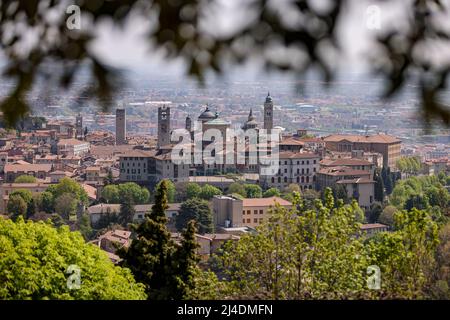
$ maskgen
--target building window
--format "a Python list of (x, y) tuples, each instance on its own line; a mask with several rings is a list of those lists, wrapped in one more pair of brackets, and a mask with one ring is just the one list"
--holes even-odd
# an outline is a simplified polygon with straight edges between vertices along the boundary
[(275, 181), (275, 178), (273, 176), (271, 179), (272, 183), (276, 182)]
[(278, 183), (281, 183), (281, 177), (278, 177)]
[(258, 221), (258, 219), (256, 218), (254, 218), (254, 223), (257, 223)]
[(245, 215), (245, 211), (244, 209), (242, 214)]
[(313, 160), (313, 163), (316, 164), (316, 160)]
[(247, 223), (250, 223), (251, 221), (251, 219), (247, 219)]
[(259, 210), (259, 214), (263, 214), (263, 210)]
[(284, 171), (284, 173), (287, 173), (287, 168), (285, 168)]
[(250, 210), (247, 210), (247, 214), (250, 215)]
[(262, 223), (263, 222), (263, 218), (260, 218), (259, 221), (259, 223)]
[(287, 183), (287, 179), (288, 181), (287, 177), (284, 177), (284, 182)]
[(243, 219), (243, 223), (245, 223), (245, 219)]

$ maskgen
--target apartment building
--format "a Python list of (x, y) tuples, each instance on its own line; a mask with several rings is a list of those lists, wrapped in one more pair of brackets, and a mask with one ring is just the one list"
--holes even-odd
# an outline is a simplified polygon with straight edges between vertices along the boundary
[(231, 196), (215, 196), (213, 199), (213, 222), (216, 226), (228, 228), (245, 227), (256, 227), (266, 220), (267, 220), (270, 214), (270, 210), (277, 204), (287, 208), (289, 208), (293, 205), (290, 202), (278, 197), (248, 199), (241, 199)]
[(120, 177), (119, 177), (121, 181), (129, 181), (145, 183), (155, 183), (166, 178), (176, 182), (189, 180), (189, 176), (190, 164), (177, 164), (172, 161), (170, 149), (163, 153), (154, 151), (132, 150), (132, 151), (119, 155)]
[(396, 161), (401, 157), (401, 140), (392, 136), (383, 134), (369, 135), (342, 135), (338, 134), (336, 135), (330, 135), (324, 138), (327, 150), (341, 152), (350, 152), (354, 150), (362, 150), (365, 152), (377, 152), (383, 154), (383, 166), (395, 169), (396, 165)]
[(262, 170), (260, 174), (260, 182), (264, 188), (276, 187), (281, 190), (292, 184), (298, 184), (303, 189), (316, 189), (317, 173), (319, 170), (320, 157), (318, 154), (309, 152), (291, 152), (287, 151), (279, 153), (279, 170), (274, 174), (267, 174), (266, 176)]

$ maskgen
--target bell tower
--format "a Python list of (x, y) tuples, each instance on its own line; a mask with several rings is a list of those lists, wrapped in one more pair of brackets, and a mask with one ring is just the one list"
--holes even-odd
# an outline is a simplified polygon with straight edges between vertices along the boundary
[(171, 108), (164, 106), (158, 108), (158, 140), (157, 147), (159, 148), (166, 145), (170, 144), (170, 109)]
[(268, 134), (273, 128), (273, 102), (272, 97), (271, 97), (269, 92), (268, 92), (264, 105), (264, 129), (266, 129)]

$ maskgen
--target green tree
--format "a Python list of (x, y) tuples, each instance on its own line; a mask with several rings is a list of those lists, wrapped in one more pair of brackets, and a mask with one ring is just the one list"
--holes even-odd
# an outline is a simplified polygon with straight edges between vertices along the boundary
[(176, 228), (180, 231), (188, 226), (189, 221), (194, 220), (197, 224), (198, 231), (202, 234), (214, 232), (213, 231), (212, 213), (207, 201), (202, 199), (194, 198), (183, 202), (181, 206), (180, 211), (176, 218), (175, 223)]
[(76, 196), (73, 195), (68, 193), (64, 193), (55, 199), (55, 209), (56, 213), (60, 215), (61, 217), (67, 221), (71, 220), (72, 218), (73, 220), (76, 215), (77, 211), (77, 201)]
[(375, 190), (374, 195), (375, 201), (382, 202), (384, 201), (384, 185), (383, 180), (381, 176), (381, 174), (377, 168), (374, 173), (374, 175), (375, 187), (374, 185)]
[(411, 195), (406, 201), (404, 206), (405, 210), (409, 211), (413, 208), (416, 208), (420, 210), (429, 208), (430, 207), (429, 203), (428, 198), (426, 195), (420, 194), (414, 194), (416, 195)]
[(381, 176), (383, 181), (383, 184), (385, 188), (386, 194), (389, 195), (392, 193), (394, 187), (391, 173), (389, 168), (383, 167), (381, 172)]
[(85, 214), (84, 213), (78, 221), (77, 220), (77, 225), (78, 229), (83, 236), (86, 241), (92, 240), (91, 239), (93, 235), (93, 231), (89, 215)]
[(65, 193), (70, 194), (81, 203), (86, 204), (88, 203), (88, 197), (86, 192), (80, 184), (73, 180), (69, 178), (65, 177), (60, 180), (58, 184), (49, 186), (46, 191), (52, 193), (54, 199), (56, 199)]
[(243, 184), (236, 182), (232, 182), (228, 188), (228, 193), (231, 194), (236, 194), (240, 195), (245, 198), (246, 196), (247, 198), (247, 193), (246, 189)]
[(112, 172), (111, 168), (110, 170), (109, 168), (107, 175), (104, 180), (104, 184), (105, 186), (110, 185), (114, 183), (114, 178)]
[(130, 199), (133, 199), (134, 204), (145, 204), (149, 202), (150, 197), (150, 193), (147, 188), (141, 187), (135, 183), (133, 182), (128, 182), (126, 183), (120, 184), (118, 185), (119, 197), (119, 203), (122, 203)]
[(200, 193), (199, 196), (199, 197), (203, 199), (208, 200), (212, 199), (214, 196), (218, 195), (222, 195), (222, 191), (219, 189), (211, 185), (207, 184), (205, 184), (202, 188)]
[(379, 217), (378, 222), (389, 226), (393, 226), (394, 224), (394, 216), (398, 209), (394, 206), (389, 205), (384, 208)]
[(363, 242), (358, 238), (360, 223), (355, 219), (356, 202), (344, 207), (341, 200), (336, 208), (331, 189), (326, 189), (323, 202), (316, 198), (314, 209), (304, 209), (299, 193), (295, 193), (294, 205), (290, 210), (277, 205), (271, 213), (269, 219), (257, 228), (257, 233), (243, 235), (239, 241), (226, 243), (222, 252), (218, 257), (220, 270), (225, 275), (227, 290), (231, 297), (275, 299), (311, 299), (364, 297), (366, 257), (363, 252)]
[(33, 176), (25, 175), (19, 175), (14, 181), (14, 183), (36, 183), (37, 179)]
[(187, 199), (190, 199), (196, 197), (200, 197), (200, 196), (202, 189), (197, 183), (188, 183), (186, 190)]
[(276, 188), (272, 187), (274, 188), (270, 188), (264, 192), (263, 197), (265, 198), (272, 197), (277, 196), (275, 197), (280, 197), (281, 195), (280, 191)]
[(120, 196), (119, 187), (116, 185), (108, 184), (110, 185), (106, 185), (102, 190), (101, 195), (102, 197), (106, 202), (107, 203), (115, 204), (120, 203)]
[(7, 206), (7, 211), (12, 219), (15, 220), (19, 217), (22, 216), (22, 217), (26, 217), (27, 211), (27, 205), (26, 203), (20, 195), (11, 195), (9, 198)]
[(130, 195), (128, 199), (123, 199), (123, 202), (121, 203), (119, 216), (118, 217), (118, 221), (121, 225), (126, 226), (130, 223), (132, 223), (135, 213), (135, 205), (131, 196)]
[(438, 243), (438, 227), (426, 211), (414, 208), (410, 211), (403, 210), (397, 212), (394, 216), (394, 232), (387, 232), (378, 234), (369, 242), (367, 247), (370, 259), (370, 263), (377, 265), (381, 270), (382, 277), (381, 289), (378, 293), (380, 297), (395, 299), (416, 299), (425, 298), (424, 293), (429, 281), (430, 272), (435, 266), (434, 253)]
[(192, 220), (188, 222), (186, 229), (185, 227), (182, 232), (181, 246), (176, 250), (175, 259), (177, 262), (177, 269), (176, 275), (182, 285), (179, 287), (178, 298), (185, 299), (188, 294), (194, 290), (196, 285), (194, 279), (196, 275), (195, 271), (198, 267), (199, 258), (197, 254), (197, 249), (199, 246), (196, 240), (196, 222)]
[(337, 204), (337, 202), (340, 198), (344, 203), (348, 203), (349, 201), (349, 199), (347, 191), (345, 187), (341, 184), (336, 184), (332, 187), (332, 191), (334, 198), (334, 200)]
[[(78, 300), (83, 299), (92, 300), (103, 299), (107, 300), (116, 299), (145, 299), (146, 295), (141, 284), (136, 283), (129, 270), (115, 266), (101, 249), (86, 242), (78, 232), (70, 232), (67, 226), (56, 228), (46, 222), (24, 222), (20, 217), (16, 223), (11, 220), (0, 219), (0, 276), (2, 283), (0, 290), (0, 299), (8, 299), (21, 300), (25, 299)], [(81, 284), (78, 290), (71, 290), (67, 284), (71, 275), (68, 271), (70, 265), (76, 265), (80, 270)]]
[(168, 188), (167, 183), (164, 179), (155, 191), (155, 202), (150, 213), (146, 214), (144, 222), (135, 227), (136, 238), (128, 248), (122, 248), (117, 252), (123, 260), (121, 264), (126, 267), (130, 268), (137, 281), (143, 283), (149, 299), (154, 300), (162, 300), (180, 298), (184, 292), (184, 285), (181, 280), (176, 278), (176, 271), (174, 258), (176, 251), (176, 246), (172, 240), (169, 232), (166, 227), (167, 219), (165, 215), (165, 211), (168, 207), (167, 194)]
[(379, 204), (377, 203), (373, 205), (369, 213), (368, 219), (370, 223), (374, 223), (378, 222), (383, 210), (382, 206)]
[(33, 198), (33, 194), (29, 190), (25, 189), (19, 189), (14, 191), (10, 194), (10, 198), (12, 196), (20, 196), (25, 202), (27, 209), (25, 218), (28, 218), (32, 216), (35, 212), (35, 203)]
[(53, 194), (49, 192), (45, 191), (40, 195), (41, 197), (40, 205), (41, 204), (40, 210), (45, 212), (48, 213), (52, 213), (54, 210), (54, 201)]
[(255, 184), (245, 184), (244, 186), (246, 193), (246, 197), (249, 198), (261, 198), (262, 196), (262, 190), (260, 186)]
[[(163, 179), (166, 180), (167, 188), (167, 194), (168, 202), (170, 203), (174, 203), (175, 201), (176, 193), (176, 189), (174, 184), (171, 180), (167, 179)], [(162, 180), (156, 185), (155, 190), (159, 187), (159, 185), (162, 181)]]

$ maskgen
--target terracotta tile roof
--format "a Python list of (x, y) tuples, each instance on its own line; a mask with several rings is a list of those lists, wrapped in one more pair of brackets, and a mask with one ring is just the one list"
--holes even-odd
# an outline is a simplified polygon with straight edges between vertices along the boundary
[(86, 192), (89, 198), (95, 200), (97, 197), (97, 190), (96, 188), (86, 184), (81, 184), (81, 185)]
[(149, 151), (143, 150), (139, 150), (135, 149), (133, 150), (127, 151), (123, 153), (118, 155), (120, 158), (127, 157), (151, 157), (155, 156), (156, 152), (155, 150)]
[(320, 158), (318, 154), (310, 152), (293, 152), (287, 151), (285, 152), (280, 152), (279, 155), (279, 159), (303, 159)]
[(364, 170), (360, 170), (352, 169), (348, 167), (341, 166), (339, 167), (335, 167), (319, 169), (319, 173), (322, 174), (336, 176), (343, 176), (350, 175), (354, 176), (361, 175), (370, 175), (370, 171)]
[(323, 159), (320, 163), (321, 165), (326, 166), (363, 166), (361, 165), (368, 166), (373, 165), (373, 163), (369, 161), (360, 159), (350, 158), (342, 158), (340, 159)]
[(39, 171), (50, 172), (52, 168), (52, 164), (6, 164), (4, 168), (4, 172), (37, 172)]
[(290, 137), (282, 140), (279, 144), (280, 145), (290, 145), (303, 146), (304, 144), (304, 142), (299, 140), (295, 138)]
[(349, 142), (372, 143), (393, 143), (400, 142), (402, 141), (397, 138), (389, 135), (381, 134), (372, 135), (368, 136), (360, 135), (355, 135), (338, 134), (334, 135), (330, 135), (324, 138), (325, 143), (326, 142), (339, 142), (345, 140), (349, 141)]
[(293, 204), (292, 203), (279, 197), (275, 197), (263, 198), (247, 198), (243, 199), (243, 207), (263, 207), (272, 206), (276, 203), (280, 204), (282, 206), (290, 206)]
[(87, 142), (78, 140), (78, 139), (71, 138), (69, 139), (60, 139), (58, 143), (58, 145), (62, 145), (60, 146), (67, 145), (75, 145), (86, 144), (90, 144)]

